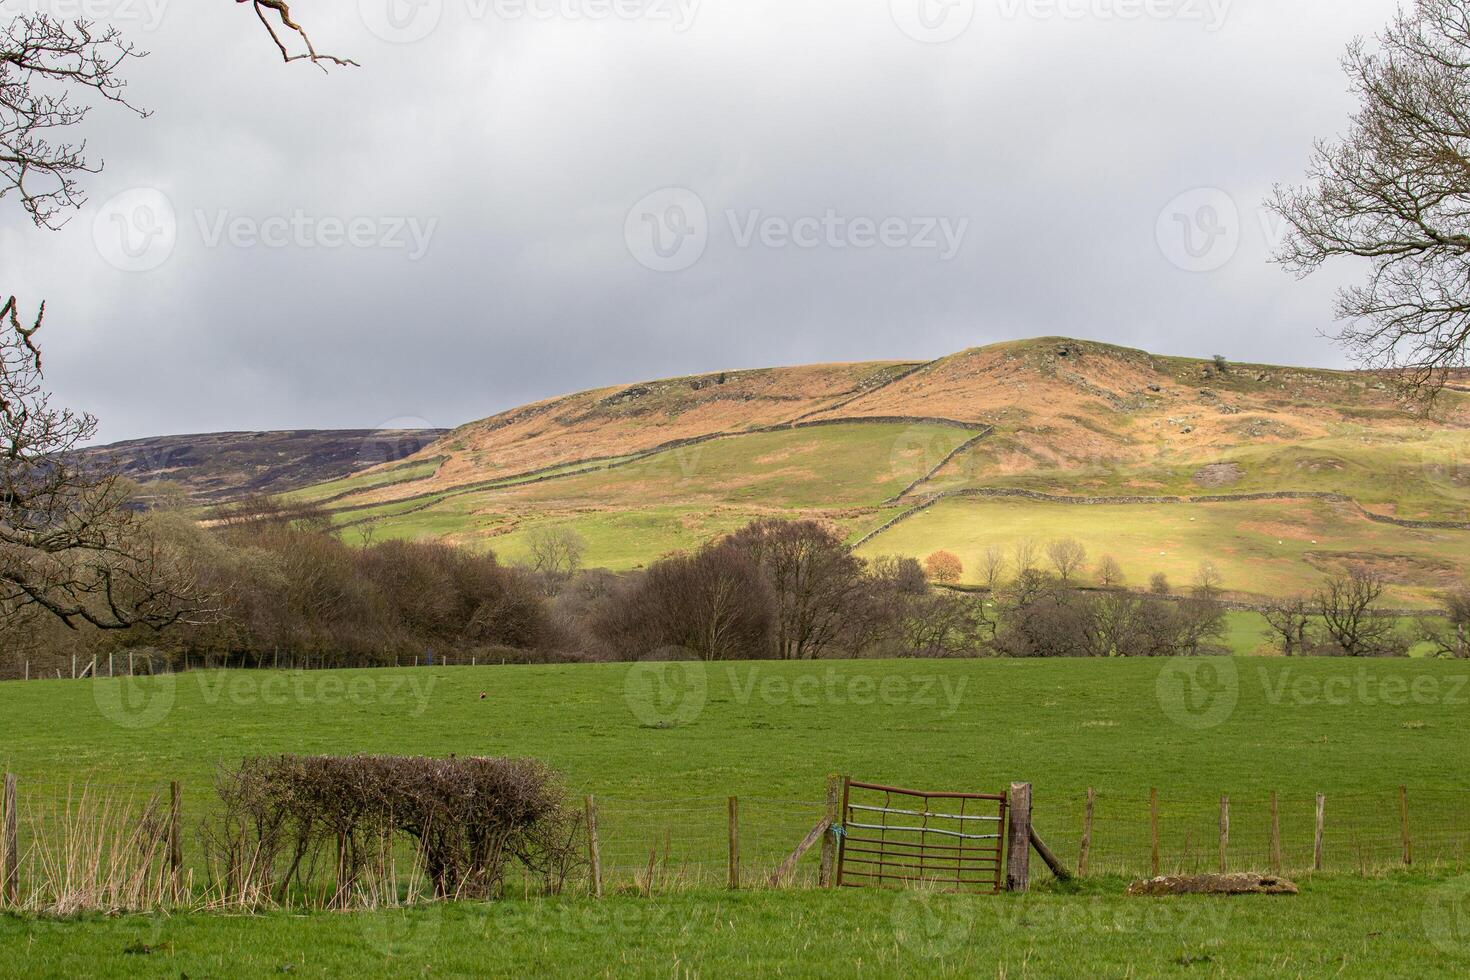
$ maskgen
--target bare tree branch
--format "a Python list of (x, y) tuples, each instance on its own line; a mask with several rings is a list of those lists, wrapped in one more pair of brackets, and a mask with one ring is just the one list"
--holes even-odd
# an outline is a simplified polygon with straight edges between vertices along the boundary
[(178, 567), (130, 506), (128, 488), (112, 472), (92, 470), (78, 461), (74, 451), (97, 432), (94, 417), (52, 407), (43, 384), (40, 353), (34, 339), (44, 320), (44, 306), (28, 326), (20, 318), (18, 300), (12, 295), (0, 307), (0, 616), (24, 616), (41, 609), (74, 628), (84, 623), (106, 631), (144, 625), (161, 628), (177, 621), (189, 608), (193, 597), (188, 575)]
[(56, 134), (82, 123), (93, 106), (77, 100), (87, 95), (123, 106), (143, 117), (148, 114), (128, 102), (119, 69), (127, 59), (145, 56), (111, 27), (99, 32), (91, 21), (62, 22), (44, 14), (15, 16), (0, 32), (0, 198), (15, 192), (36, 226), (54, 229), (66, 223), (62, 213), (86, 203), (77, 181), (77, 174), (98, 172), (85, 157), (85, 142), (68, 142)]
[[(318, 53), (305, 29), (293, 19), (289, 6), (284, 0), (236, 0), (237, 3), (251, 3), (258, 17), (286, 63), (301, 60), (308, 60), (326, 72), (325, 62), (344, 67), (360, 67), (356, 61), (328, 54)], [(268, 11), (273, 11), (278, 18), (280, 25), (289, 34), (295, 34), (306, 48), (304, 52), (292, 53), (272, 22)]]
[(1465, 367), (1470, 339), (1470, 0), (1420, 0), (1413, 14), (1401, 12), (1373, 51), (1361, 40), (1351, 46), (1342, 64), (1361, 103), (1347, 135), (1338, 142), (1318, 142), (1309, 164), (1306, 187), (1277, 187), (1268, 206), (1284, 219), (1288, 233), (1276, 259), (1302, 277), (1332, 258), (1356, 258), (1368, 267), (1365, 283), (1341, 291), (1336, 313), (1348, 323), (1337, 338), (1364, 367), (1385, 369), (1411, 389), (1428, 395), (1440, 390), (1454, 369)]

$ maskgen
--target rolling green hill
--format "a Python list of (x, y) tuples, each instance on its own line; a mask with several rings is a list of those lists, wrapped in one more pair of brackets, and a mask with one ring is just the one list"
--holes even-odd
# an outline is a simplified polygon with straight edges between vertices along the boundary
[(1135, 584), (1160, 570), (1183, 584), (1205, 558), (1222, 568), (1227, 589), (1248, 596), (1310, 588), (1322, 574), (1352, 562), (1369, 562), (1386, 574), (1401, 605), (1428, 606), (1436, 591), (1470, 574), (1470, 393), (1448, 390), (1429, 413), (1375, 375), (1164, 357), (1104, 344), (1049, 338), (967, 350), (932, 362), (825, 365), (671, 379), (556, 398), (463, 426), (408, 459), (295, 492), (294, 498), (321, 503), (343, 529), (361, 528), (375, 538), (441, 538), (517, 560), (532, 528), (570, 526), (588, 542), (588, 564), (620, 569), (635, 568), (669, 551), (690, 548), (759, 516), (813, 517), (836, 524), (865, 555), (957, 552), (972, 583), (982, 549), (1071, 535), (1084, 542), (1093, 558), (1112, 553)]

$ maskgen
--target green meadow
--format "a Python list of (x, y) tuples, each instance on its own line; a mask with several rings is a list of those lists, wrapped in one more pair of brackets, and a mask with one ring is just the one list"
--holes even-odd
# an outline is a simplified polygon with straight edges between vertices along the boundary
[[(12, 682), (0, 685), (0, 766), (19, 775), (22, 806), (37, 806), (86, 784), (141, 793), (181, 779), (190, 822), (210, 813), (214, 771), (247, 755), (277, 753), (491, 754), (539, 757), (563, 771), (572, 796), (598, 796), (611, 892), (624, 890), (651, 848), (672, 850), (671, 886), (646, 899), (617, 894), (601, 904), (574, 893), (552, 901), (516, 894), (501, 903), (354, 914), (140, 917), (61, 921), (0, 918), (0, 973), (35, 975), (322, 975), (351, 967), (392, 974), (554, 971), (637, 976), (771, 971), (786, 956), (792, 976), (830, 973), (1177, 975), (1189, 972), (1393, 975), (1412, 958), (1417, 975), (1454, 975), (1470, 968), (1470, 935), (1464, 928), (1470, 779), (1456, 762), (1470, 738), (1470, 666), (1456, 662), (1235, 659), (1177, 661), (921, 661), (445, 667), (323, 672), (211, 672), (126, 680)], [(1071, 887), (1047, 884), (1029, 898), (898, 895), (860, 890), (716, 891), (725, 867), (726, 797), (741, 797), (745, 880), (753, 885), (820, 817), (825, 778), (832, 772), (914, 788), (994, 792), (1019, 779), (1035, 786), (1038, 830), (1069, 863), (1077, 858), (1084, 791), (1097, 792), (1092, 876)], [(1326, 874), (1300, 874), (1303, 895), (1281, 899), (1149, 900), (1124, 897), (1127, 876), (1147, 872), (1150, 789), (1160, 792), (1165, 871), (1212, 866), (1217, 799), (1227, 792), (1234, 802), (1233, 866), (1264, 869), (1266, 800), (1279, 793), (1287, 871), (1311, 865), (1311, 803), (1319, 791), (1328, 797)], [(1398, 868), (1397, 786), (1407, 786), (1417, 849), (1413, 869)], [(185, 859), (200, 863), (191, 838)]]

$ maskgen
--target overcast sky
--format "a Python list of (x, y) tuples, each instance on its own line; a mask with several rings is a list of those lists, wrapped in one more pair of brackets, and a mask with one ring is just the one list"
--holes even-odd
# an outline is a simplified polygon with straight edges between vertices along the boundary
[(155, 113), (145, 121), (104, 106), (88, 122), (89, 151), (107, 167), (85, 184), (92, 200), (60, 233), (36, 231), (13, 201), (0, 202), (0, 288), (48, 303), (48, 376), (60, 400), (100, 415), (103, 439), (234, 429), (456, 425), (527, 401), (584, 388), (688, 373), (820, 361), (927, 358), (1004, 339), (1068, 334), (1172, 353), (1336, 367), (1331, 300), (1349, 267), (1299, 282), (1268, 262), (1274, 228), (1259, 206), (1274, 182), (1299, 180), (1314, 138), (1341, 133), (1353, 106), (1337, 63), (1347, 42), (1387, 24), (1394, 0), (296, 0), (292, 7), (320, 48), (358, 59), (358, 70), (282, 65), (250, 12), (228, 0), (4, 0), (3, 8), (106, 14), (153, 54), (131, 68), (131, 97)]

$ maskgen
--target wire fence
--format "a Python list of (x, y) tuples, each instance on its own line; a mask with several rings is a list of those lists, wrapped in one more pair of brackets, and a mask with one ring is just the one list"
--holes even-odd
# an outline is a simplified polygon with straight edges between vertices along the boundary
[[(1326, 793), (1320, 802), (1313, 793), (1260, 794), (1221, 797), (1160, 792), (1035, 793), (1031, 825), (1064, 865), (1089, 875), (1147, 876), (1215, 871), (1376, 874), (1405, 866), (1462, 869), (1470, 867), (1470, 790), (1393, 788), (1370, 792)], [(201, 893), (210, 881), (200, 827), (211, 811), (212, 792), (194, 786), (175, 812), (170, 785), (143, 779), (10, 779), (0, 802), (0, 904), (33, 909), (126, 908), (161, 900), (176, 889)], [(605, 894), (653, 893), (727, 887), (735, 866), (740, 888), (770, 888), (775, 871), (828, 815), (828, 803), (813, 799), (743, 796), (734, 801), (722, 796), (653, 799), (595, 796), (599, 865)], [(822, 847), (812, 846), (779, 883), (781, 887), (816, 888)], [(568, 892), (584, 894), (594, 889), (590, 864), (584, 860), (565, 881)], [(403, 853), (403, 867), (412, 866), (414, 854)]]

